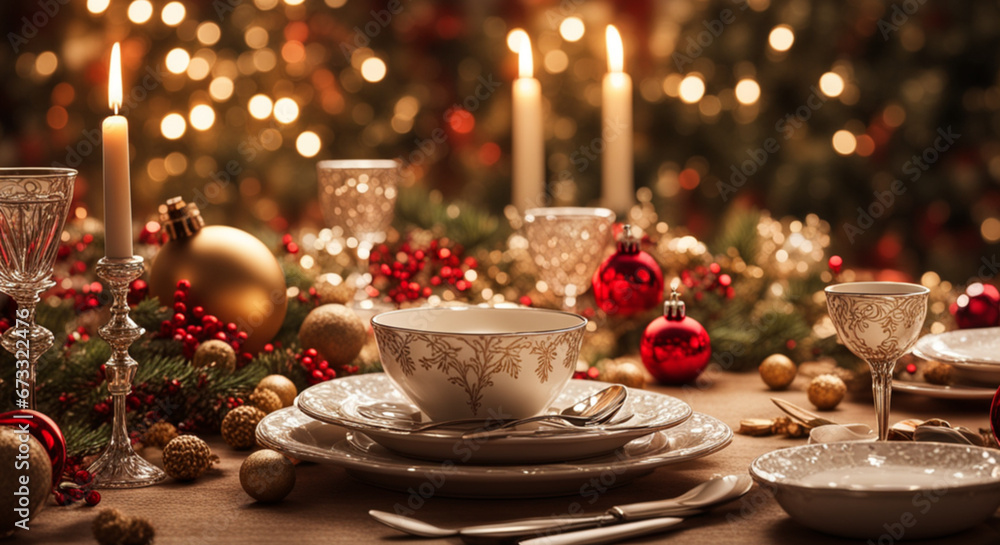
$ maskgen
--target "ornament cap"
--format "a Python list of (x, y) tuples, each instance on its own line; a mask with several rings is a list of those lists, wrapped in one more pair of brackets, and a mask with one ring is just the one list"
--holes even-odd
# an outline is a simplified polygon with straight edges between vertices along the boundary
[(617, 252), (625, 254), (637, 254), (640, 250), (640, 240), (633, 232), (633, 226), (629, 224), (624, 224), (622, 227), (623, 230), (620, 238), (617, 243)]
[(159, 209), (161, 222), (171, 241), (190, 237), (199, 232), (205, 223), (198, 207), (195, 203), (186, 204), (182, 197), (177, 196), (169, 199)]
[(679, 279), (675, 278), (671, 284), (671, 294), (669, 299), (664, 302), (664, 317), (669, 320), (674, 321), (678, 321), (683, 320), (686, 316), (686, 307), (684, 302), (680, 299), (680, 295), (677, 289), (679, 286)]

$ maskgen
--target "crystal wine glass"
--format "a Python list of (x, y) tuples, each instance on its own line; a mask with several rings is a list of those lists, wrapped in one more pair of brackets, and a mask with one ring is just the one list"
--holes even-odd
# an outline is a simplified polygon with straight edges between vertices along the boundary
[[(401, 163), (397, 160), (328, 160), (317, 163), (320, 203), (328, 225), (338, 226), (356, 242), (356, 252), (358, 263), (357, 289), (354, 306), (360, 310), (374, 310), (377, 304), (369, 290), (372, 277), (369, 271), (369, 257), (374, 245), (385, 240), (387, 229), (392, 221), (399, 180), (401, 176)], [(348, 238), (348, 245), (352, 247), (352, 241)]]
[(40, 293), (55, 285), (51, 278), (53, 266), (72, 198), (77, 170), (61, 168), (0, 168), (0, 290), (11, 296), (18, 305), (15, 324), (3, 335), (2, 344), (17, 360), (15, 396), (17, 408), (35, 408), (35, 368), (38, 358), (54, 344), (52, 332), (35, 324), (35, 308), (40, 299)]
[(825, 288), (828, 310), (842, 343), (856, 355), (867, 362), (872, 371), (873, 389), (879, 439), (884, 442), (888, 436), (892, 375), (897, 359), (908, 352), (918, 339), (926, 315), (929, 289), (921, 285), (895, 282), (859, 282), (833, 285)]
[(590, 285), (593, 274), (599, 265), (612, 238), (615, 215), (611, 210), (603, 208), (565, 207), (531, 208), (525, 211), (524, 225), (530, 253), (542, 279), (556, 295), (563, 298), (563, 307), (568, 310), (575, 310), (577, 297), (586, 291)]

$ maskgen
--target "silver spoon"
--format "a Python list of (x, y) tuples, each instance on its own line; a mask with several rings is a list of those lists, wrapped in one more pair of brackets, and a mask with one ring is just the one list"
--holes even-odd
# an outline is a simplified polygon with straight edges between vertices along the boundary
[(569, 517), (538, 517), (460, 528), (444, 528), (416, 519), (393, 513), (375, 510), (369, 511), (370, 516), (385, 525), (407, 534), (424, 537), (439, 538), (460, 535), (465, 543), (501, 543), (556, 531), (563, 532), (621, 522), (668, 516), (688, 516), (701, 513), (704, 509), (733, 500), (745, 494), (752, 485), (752, 479), (747, 475), (729, 475), (712, 479), (693, 488), (684, 494), (671, 499), (616, 506), (601, 514)]
[[(627, 397), (627, 389), (620, 385), (612, 385), (564, 409), (561, 413), (536, 416), (502, 423), (501, 428), (513, 427), (524, 423), (545, 420), (561, 420), (576, 425), (585, 425), (602, 423), (613, 417), (624, 404)], [(482, 425), (487, 422), (483, 418), (453, 420), (420, 424), (413, 422), (417, 415), (400, 405), (388, 403), (358, 406), (357, 410), (359, 414), (367, 418), (385, 423), (378, 426), (400, 432), (416, 433), (441, 428), (477, 424)]]

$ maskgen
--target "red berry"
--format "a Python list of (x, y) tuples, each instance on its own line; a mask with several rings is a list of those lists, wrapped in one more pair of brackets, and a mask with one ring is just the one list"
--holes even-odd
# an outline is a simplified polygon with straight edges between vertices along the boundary
[(183, 279), (179, 281), (178, 280), (177, 286), (178, 290), (187, 291), (191, 288), (191, 283), (187, 279)]
[(74, 474), (74, 482), (79, 485), (85, 485), (89, 483), (92, 479), (91, 474), (86, 470), (81, 469)]
[(101, 502), (101, 496), (99, 492), (95, 490), (91, 490), (86, 496), (86, 503), (91, 506), (95, 506)]

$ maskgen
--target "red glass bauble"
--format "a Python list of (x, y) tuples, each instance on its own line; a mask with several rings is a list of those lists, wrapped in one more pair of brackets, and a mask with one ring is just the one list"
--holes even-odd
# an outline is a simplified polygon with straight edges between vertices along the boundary
[(592, 287), (597, 306), (609, 315), (625, 317), (654, 308), (662, 301), (663, 291), (663, 277), (661, 267), (650, 254), (639, 249), (639, 241), (631, 233), (631, 226), (627, 225), (623, 229), (622, 239), (618, 244), (616, 253), (608, 257), (599, 267), (592, 278)]
[(992, 327), (1000, 325), (1000, 290), (991, 284), (975, 283), (968, 286), (965, 293), (958, 297), (957, 301), (951, 305), (949, 310), (954, 317), (958, 326), (963, 329), (973, 328)]
[(0, 425), (18, 430), (26, 429), (42, 446), (48, 454), (52, 465), (52, 474), (53, 486), (57, 485), (62, 475), (67, 455), (65, 439), (58, 425), (47, 416), (37, 411), (24, 409), (12, 411), (0, 414)]
[(658, 382), (669, 384), (682, 384), (691, 382), (703, 372), (711, 357), (711, 348), (709, 335), (705, 329), (698, 321), (686, 316), (684, 304), (675, 290), (665, 306), (664, 315), (653, 320), (644, 331), (640, 345), (640, 355), (645, 366)]

